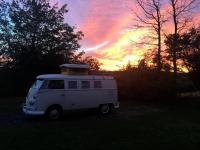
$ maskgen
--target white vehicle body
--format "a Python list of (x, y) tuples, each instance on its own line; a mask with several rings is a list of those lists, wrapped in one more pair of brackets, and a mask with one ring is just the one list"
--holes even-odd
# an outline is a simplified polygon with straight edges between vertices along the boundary
[(104, 76), (84, 75), (80, 76), (74, 75), (52, 74), (47, 75), (42, 75), (38, 76), (36, 81), (29, 90), (28, 94), (26, 98), (26, 102), (23, 107), (23, 113), (31, 115), (44, 115), (48, 108), (55, 105), (60, 106), (64, 110), (71, 110), (84, 109), (97, 108), (104, 104), (108, 104), (113, 106), (114, 108), (118, 108), (119, 106), (117, 91), (117, 86), (115, 81), (113, 77), (109, 76)]

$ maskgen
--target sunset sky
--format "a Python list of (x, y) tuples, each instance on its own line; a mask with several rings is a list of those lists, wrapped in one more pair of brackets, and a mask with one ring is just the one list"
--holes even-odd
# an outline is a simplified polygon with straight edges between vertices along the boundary
[[(146, 45), (138, 45), (134, 43), (145, 41), (143, 36), (151, 34), (149, 30), (142, 29), (138, 30), (132, 29), (131, 26), (134, 23), (133, 18), (133, 14), (132, 10), (139, 12), (139, 10), (136, 6), (134, 0), (53, 0), (54, 3), (57, 2), (61, 5), (67, 2), (69, 11), (65, 17), (66, 20), (69, 24), (77, 27), (77, 29), (83, 31), (85, 36), (81, 42), (81, 46), (82, 46), (80, 50), (84, 50), (86, 53), (86, 55), (91, 55), (96, 58), (103, 63), (101, 69), (112, 70), (116, 70), (121, 68), (125, 65), (130, 61), (132, 64), (136, 64), (151, 47)], [(195, 17), (195, 23), (199, 23), (199, 12), (197, 8), (197, 12), (193, 14)], [(169, 23), (166, 28), (168, 30), (165, 32), (171, 32)], [(166, 5), (162, 7), (167, 7)]]

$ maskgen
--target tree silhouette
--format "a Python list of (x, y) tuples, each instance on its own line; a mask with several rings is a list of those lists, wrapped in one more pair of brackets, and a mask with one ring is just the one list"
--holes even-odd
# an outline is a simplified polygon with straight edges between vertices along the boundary
[(50, 70), (57, 68), (62, 63), (70, 62), (70, 58), (77, 49), (80, 48), (79, 42), (84, 34), (81, 31), (75, 32), (75, 27), (72, 27), (64, 21), (64, 15), (68, 12), (66, 4), (60, 7), (56, 4), (52, 6), (50, 5), (49, 0), (13, 0), (9, 3), (4, 2), (0, 9), (2, 13), (6, 14), (5, 17), (1, 17), (5, 23), (1, 23), (0, 29), (1, 33), (0, 50), (1, 55), (6, 56), (9, 61), (7, 64), (10, 68), (15, 68), (15, 69), (31, 71)]
[[(154, 35), (152, 36), (147, 36), (152, 39), (153, 39), (153, 41), (157, 40), (157, 44), (153, 44), (157, 46), (156, 58), (156, 62), (158, 71), (160, 71), (162, 67), (161, 58), (161, 37), (162, 39), (161, 32), (163, 23), (167, 20), (163, 18), (165, 17), (164, 16), (161, 12), (162, 2), (164, 0), (136, 0), (136, 2), (141, 10), (142, 12), (141, 14), (137, 14), (139, 13), (134, 11), (134, 12), (136, 19), (135, 18), (136, 24), (132, 25), (137, 28), (147, 28), (151, 30), (153, 30)], [(151, 44), (155, 42), (149, 42), (151, 43), (145, 42), (140, 43), (143, 44)]]
[(199, 80), (200, 74), (200, 27), (196, 28), (191, 28), (189, 31), (189, 32), (183, 34), (179, 40), (179, 44), (181, 49), (179, 56), (181, 58), (188, 69), (189, 72), (193, 80), (200, 85), (200, 78)]
[(170, 51), (172, 57), (174, 76), (174, 83), (176, 87), (177, 73), (177, 60), (178, 42), (179, 34), (181, 34), (188, 26), (192, 19), (191, 14), (192, 10), (197, 6), (197, 0), (169, 0), (171, 9), (171, 11), (169, 12), (172, 17), (174, 29), (173, 34), (168, 35), (167, 37), (168, 41), (170, 40), (172, 41), (167, 43), (171, 43), (170, 45), (168, 44), (168, 51)]
[(99, 62), (98, 59), (95, 58), (91, 56), (88, 56), (86, 57), (82, 60), (82, 63), (88, 64), (90, 67), (89, 69), (92, 71), (99, 71), (100, 70), (100, 66), (103, 64)]

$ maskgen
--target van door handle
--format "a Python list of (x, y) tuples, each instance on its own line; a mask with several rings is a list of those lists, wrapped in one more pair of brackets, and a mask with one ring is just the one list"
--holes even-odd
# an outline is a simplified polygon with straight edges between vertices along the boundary
[(61, 94), (60, 96), (65, 96), (65, 94)]

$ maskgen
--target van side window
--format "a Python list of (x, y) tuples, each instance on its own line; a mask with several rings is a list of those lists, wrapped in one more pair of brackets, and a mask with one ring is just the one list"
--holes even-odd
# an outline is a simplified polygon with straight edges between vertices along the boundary
[(102, 82), (100, 81), (94, 81), (94, 88), (102, 88)]
[(64, 80), (49, 80), (48, 87), (48, 89), (64, 89)]
[(90, 88), (90, 81), (81, 81), (81, 88), (88, 89), (86, 88)]
[(77, 89), (77, 81), (68, 81), (68, 88), (71, 89)]

